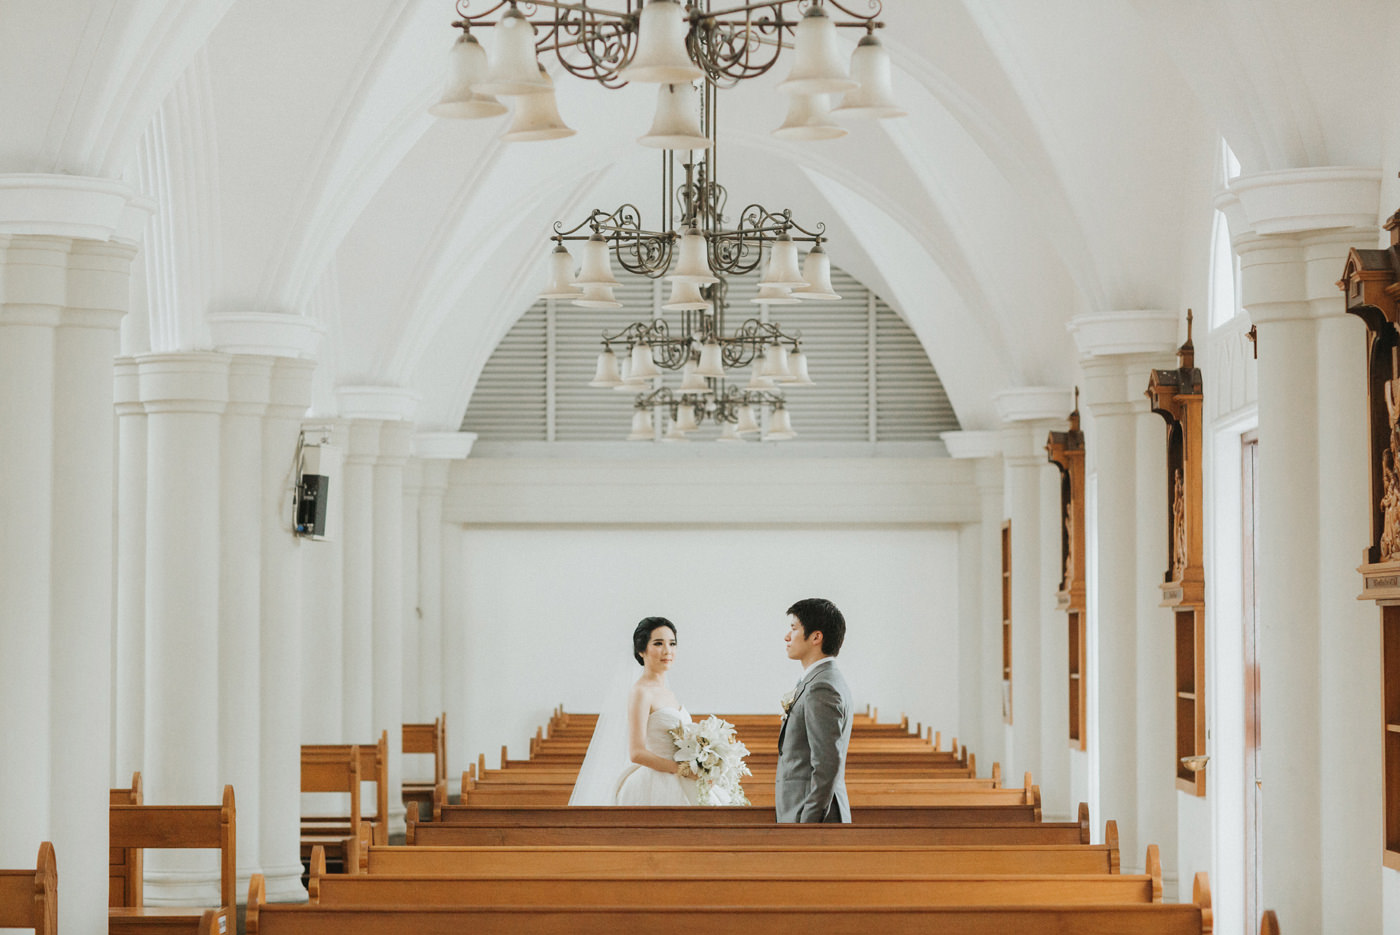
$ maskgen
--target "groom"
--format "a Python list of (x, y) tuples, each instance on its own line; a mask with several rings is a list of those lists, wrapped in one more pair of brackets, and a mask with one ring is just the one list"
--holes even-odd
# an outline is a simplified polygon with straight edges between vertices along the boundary
[(849, 690), (834, 662), (845, 636), (845, 621), (840, 611), (828, 600), (813, 598), (799, 601), (788, 609), (790, 629), (786, 637), (788, 657), (802, 663), (804, 673), (790, 697), (783, 699), (784, 718), (779, 737), (779, 753), (776, 777), (776, 813), (778, 822), (851, 822), (851, 815), (844, 782), (844, 767), (852, 726)]

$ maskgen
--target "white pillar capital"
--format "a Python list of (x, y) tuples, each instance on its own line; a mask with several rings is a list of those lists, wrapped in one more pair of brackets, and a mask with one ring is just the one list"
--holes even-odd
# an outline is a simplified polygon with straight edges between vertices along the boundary
[(312, 383), (317, 365), (314, 360), (287, 356), (275, 356), (273, 360), (269, 399), (269, 415), (278, 418), (300, 418), (307, 411), (312, 390)]
[(147, 412), (181, 412), (218, 414), (224, 411), (228, 400), (230, 367), (231, 359), (228, 355), (210, 352), (184, 352), (142, 354), (135, 357), (139, 369), (141, 397)]
[(218, 348), (227, 353), (252, 354), (314, 360), (325, 329), (321, 323), (305, 316), (286, 313), (254, 312), (234, 312), (208, 315), (208, 324), (213, 341)]
[(1038, 387), (1019, 387), (1005, 390), (995, 395), (994, 400), (1000, 418), (1005, 422), (1024, 422), (1065, 419), (1073, 408), (1073, 390), (1067, 387)]
[(412, 444), (412, 423), (385, 419), (381, 424), (378, 464), (397, 466), (405, 465), (409, 460)]
[(119, 357), (114, 360), (114, 405), (118, 415), (139, 415), (145, 413), (140, 392), (140, 373), (137, 361), (131, 357)]
[(1159, 309), (1132, 309), (1128, 310), (1112, 310), (1077, 316), (1070, 321), (1067, 326), (1082, 356), (1086, 358), (1168, 354), (1177, 346), (1182, 317), (1179, 311)]
[(998, 431), (984, 431), (961, 431), (941, 433), (940, 437), (947, 449), (950, 456), (955, 459), (980, 459), (998, 457), (1001, 453), (1001, 437)]
[(1354, 167), (1313, 167), (1259, 173), (1236, 177), (1215, 199), (1216, 208), (1226, 214), (1234, 238), (1250, 232), (1260, 235), (1279, 235), (1334, 228), (1378, 228), (1381, 173), (1374, 168)]
[(468, 457), (478, 437), (476, 433), (458, 431), (444, 432), (419, 433), (413, 436), (412, 451), (415, 457), (427, 460), (463, 460)]
[(420, 396), (406, 388), (389, 386), (341, 386), (337, 390), (342, 417), (353, 419), (375, 419), (389, 421), (412, 421)]
[(54, 174), (16, 173), (0, 175), (0, 234), (41, 235), (80, 238), (101, 241), (116, 240), (137, 243), (154, 204), (140, 197), (127, 185), (119, 180)]
[(1081, 366), (1084, 376), (1083, 403), (1095, 417), (1142, 414), (1149, 411), (1145, 394), (1151, 371), (1155, 368), (1172, 366), (1172, 358), (1165, 354), (1133, 354), (1113, 357), (1091, 357), (1082, 361)]
[(1067, 424), (1064, 417), (1056, 419), (1026, 420), (1009, 424), (1000, 433), (1004, 463), (1008, 466), (1037, 468), (1051, 466), (1045, 450), (1046, 436), (1050, 431), (1063, 429)]

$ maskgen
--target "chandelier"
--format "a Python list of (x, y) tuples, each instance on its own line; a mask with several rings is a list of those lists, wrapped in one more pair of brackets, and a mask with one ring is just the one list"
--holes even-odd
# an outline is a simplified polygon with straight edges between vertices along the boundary
[[(772, 134), (788, 140), (815, 140), (841, 137), (848, 133), (830, 115), (885, 118), (905, 115), (893, 97), (888, 55), (874, 31), (884, 27), (881, 0), (864, 0), (864, 14), (836, 0), (751, 0), (716, 9), (713, 0), (613, 0), (610, 10), (595, 0), (508, 0), (484, 2), (473, 12), (471, 0), (457, 0), (459, 37), (451, 52), (451, 76), (443, 97), (429, 109), (433, 115), (467, 119), (494, 117), (508, 110), (499, 97), (516, 100), (511, 122), (501, 138), (507, 141), (547, 140), (575, 134), (558, 113), (552, 80), (539, 59), (550, 52), (564, 72), (614, 89), (630, 82), (659, 84), (659, 103), (653, 130), (638, 141), (662, 149), (693, 148), (668, 141), (679, 114), (679, 90), (702, 80), (707, 87), (728, 87), (771, 71), (785, 49), (793, 49), (791, 71), (777, 88), (790, 98), (786, 119)], [(847, 66), (837, 39), (838, 29), (864, 30)], [(490, 57), (472, 32), (489, 26), (495, 30), (494, 48)], [(831, 110), (829, 95), (844, 95)], [(847, 19), (834, 19), (831, 10)]]
[[(549, 282), (541, 296), (595, 309), (622, 308), (614, 293), (613, 259), (628, 273), (671, 282), (670, 298), (661, 309), (681, 313), (678, 329), (662, 318), (636, 322), (604, 335), (591, 386), (636, 393), (630, 440), (651, 440), (664, 423), (663, 441), (681, 441), (707, 421), (721, 428), (719, 440), (733, 442), (755, 432), (774, 442), (795, 437), (783, 390), (812, 384), (800, 333), (767, 320), (767, 309), (774, 305), (839, 299), (830, 282), (830, 261), (823, 247), (825, 224), (803, 227), (788, 210), (774, 211), (756, 203), (744, 207), (732, 228), (725, 223), (726, 190), (714, 178), (714, 90), (707, 90), (701, 132), (710, 144), (695, 161), (684, 163), (684, 181), (676, 185), (676, 154), (664, 153), (662, 175), (664, 198), (660, 230), (645, 227), (640, 209), (628, 202), (611, 211), (595, 209), (576, 226), (555, 222)], [(730, 333), (725, 321), (730, 302), (728, 277), (758, 271), (767, 257), (767, 264), (750, 303), (760, 306), (759, 316), (747, 318)], [(566, 242), (582, 242), (582, 262), (577, 272)], [(753, 367), (744, 386), (733, 381), (734, 370)], [(675, 388), (661, 383), (667, 371), (681, 378)], [(799, 256), (798, 243), (813, 244), (804, 261)], [(766, 432), (759, 424), (766, 414)]]

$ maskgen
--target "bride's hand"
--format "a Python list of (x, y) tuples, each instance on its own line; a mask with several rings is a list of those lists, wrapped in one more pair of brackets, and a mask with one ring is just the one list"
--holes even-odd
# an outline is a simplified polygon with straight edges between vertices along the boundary
[(678, 762), (676, 773), (680, 778), (687, 779), (691, 779), (698, 778), (695, 773), (691, 765), (688, 761)]

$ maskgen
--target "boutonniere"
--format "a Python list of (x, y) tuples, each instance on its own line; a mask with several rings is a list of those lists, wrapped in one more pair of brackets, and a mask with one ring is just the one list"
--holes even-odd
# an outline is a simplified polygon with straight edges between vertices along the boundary
[(780, 700), (782, 711), (782, 720), (786, 720), (795, 701), (796, 693), (795, 689), (785, 694)]

